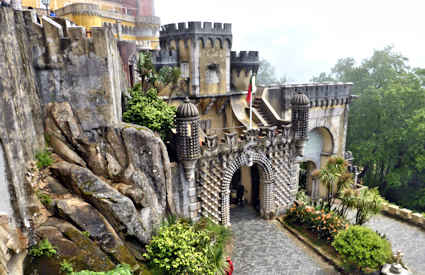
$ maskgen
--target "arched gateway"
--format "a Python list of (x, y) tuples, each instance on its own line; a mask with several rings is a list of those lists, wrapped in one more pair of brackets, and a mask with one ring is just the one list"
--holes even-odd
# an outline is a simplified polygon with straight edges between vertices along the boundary
[(230, 163), (224, 173), (223, 182), (221, 188), (222, 195), (221, 196), (222, 209), (225, 209), (222, 213), (222, 224), (230, 224), (230, 183), (235, 172), (242, 167), (245, 166), (251, 167), (255, 162), (263, 171), (261, 179), (263, 188), (260, 199), (260, 212), (263, 217), (270, 216), (273, 211), (273, 200), (274, 202), (273, 193), (274, 179), (273, 166), (269, 159), (262, 153), (249, 152), (244, 153)]
[(303, 149), (307, 136), (308, 110), (309, 102), (307, 97), (302, 94), (296, 94), (293, 99), (292, 122), (297, 122), (292, 124), (286, 123), (276, 126), (245, 130), (241, 133), (224, 133), (220, 138), (215, 135), (206, 135), (200, 147), (199, 124), (199, 113), (195, 105), (187, 99), (178, 108), (176, 114), (177, 144), (177, 153), (179, 161), (180, 180), (176, 180), (175, 189), (179, 190), (174, 200), (176, 205), (176, 214), (196, 219), (202, 216), (211, 218), (214, 222), (223, 224), (227, 226), (231, 225), (230, 216), (230, 187), (233, 175), (239, 169), (244, 166), (250, 167), (255, 163), (261, 171), (260, 180), (262, 188), (259, 192), (260, 212), (264, 218), (271, 218), (284, 212), (294, 200), (298, 187), (298, 166), (296, 158), (302, 155)]

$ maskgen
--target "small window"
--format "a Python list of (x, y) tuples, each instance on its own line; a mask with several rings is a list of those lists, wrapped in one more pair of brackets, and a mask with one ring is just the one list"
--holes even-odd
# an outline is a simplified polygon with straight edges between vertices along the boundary
[(189, 65), (186, 61), (185, 63), (181, 63), (180, 66), (181, 74), (182, 78), (189, 78)]

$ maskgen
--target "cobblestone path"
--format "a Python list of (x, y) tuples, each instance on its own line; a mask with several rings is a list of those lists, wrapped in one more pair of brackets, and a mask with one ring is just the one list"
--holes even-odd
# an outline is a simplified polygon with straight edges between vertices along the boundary
[(276, 225), (268, 221), (261, 219), (253, 209), (249, 207), (239, 208), (231, 209), (231, 216), (232, 230), (234, 234), (233, 262), (235, 267), (234, 274), (239, 275), (305, 275), (328, 274), (338, 274), (329, 266), (319, 259), (314, 259), (292, 239), (288, 236), (289, 232), (284, 232)]
[(405, 254), (403, 260), (412, 271), (414, 274), (425, 275), (425, 232), (418, 227), (404, 223), (392, 218), (382, 215), (376, 215), (365, 225), (381, 233), (385, 234), (392, 244), (393, 251), (401, 250)]

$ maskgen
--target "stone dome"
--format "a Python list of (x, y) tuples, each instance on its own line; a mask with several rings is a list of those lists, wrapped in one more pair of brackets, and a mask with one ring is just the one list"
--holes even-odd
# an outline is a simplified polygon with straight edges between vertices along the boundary
[(197, 107), (193, 104), (190, 101), (188, 97), (186, 97), (183, 104), (182, 104), (178, 106), (176, 114), (177, 118), (187, 118), (198, 117), (199, 115), (199, 113)]
[(310, 104), (310, 100), (309, 99), (305, 94), (301, 93), (298, 93), (292, 97), (291, 101), (291, 105), (308, 105)]

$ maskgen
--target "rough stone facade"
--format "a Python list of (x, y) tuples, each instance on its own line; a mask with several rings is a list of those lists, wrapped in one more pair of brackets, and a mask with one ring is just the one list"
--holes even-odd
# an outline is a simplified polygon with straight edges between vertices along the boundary
[[(116, 40), (111, 32), (104, 28), (93, 28), (89, 39), (84, 28), (74, 26), (64, 19), (39, 17), (29, 11), (18, 11), (7, 8), (0, 8), (0, 128), (0, 180), (2, 195), (11, 197), (0, 205), (0, 274), (59, 274), (60, 263), (64, 258), (72, 262), (75, 270), (87, 269), (99, 271), (111, 269), (118, 263), (143, 266), (140, 262), (141, 248), (151, 237), (154, 227), (158, 225), (167, 210), (174, 212), (172, 197), (171, 172), (167, 151), (163, 142), (147, 128), (121, 123), (121, 97), (128, 87), (123, 71)], [(46, 257), (34, 258), (26, 256), (28, 248), (42, 239), (48, 239), (57, 249), (58, 257), (53, 259)], [(39, 170), (34, 163), (36, 153), (45, 150), (47, 145), (51, 148), (54, 162), (48, 170)]]

